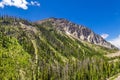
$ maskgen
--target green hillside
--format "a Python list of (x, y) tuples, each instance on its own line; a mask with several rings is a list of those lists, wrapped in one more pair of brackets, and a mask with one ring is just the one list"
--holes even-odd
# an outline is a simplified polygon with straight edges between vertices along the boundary
[(1, 17), (0, 20), (0, 80), (105, 80), (105, 79), (114, 75), (120, 72), (120, 66), (119, 62), (111, 63), (108, 62), (108, 58), (104, 57), (104, 55), (110, 53), (115, 52), (118, 50), (113, 50), (103, 47), (88, 43), (89, 42), (81, 41), (56, 30), (51, 24), (52, 23), (48, 21), (41, 24), (37, 24), (18, 18), (5, 17), (5, 18)]

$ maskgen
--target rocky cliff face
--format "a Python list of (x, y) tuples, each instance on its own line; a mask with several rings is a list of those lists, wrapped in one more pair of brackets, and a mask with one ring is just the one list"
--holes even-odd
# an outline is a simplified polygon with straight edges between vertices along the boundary
[(51, 23), (56, 30), (66, 33), (67, 35), (71, 35), (73, 37), (78, 39), (82, 41), (86, 41), (91, 43), (94, 44), (102, 46), (109, 48), (116, 48), (116, 47), (105, 40), (100, 36), (101, 35), (96, 34), (92, 31), (86, 27), (85, 26), (76, 24), (69, 21), (65, 19), (60, 18), (62, 19), (54, 18), (50, 18), (40, 21), (36, 22), (39, 24), (41, 24), (48, 21)]

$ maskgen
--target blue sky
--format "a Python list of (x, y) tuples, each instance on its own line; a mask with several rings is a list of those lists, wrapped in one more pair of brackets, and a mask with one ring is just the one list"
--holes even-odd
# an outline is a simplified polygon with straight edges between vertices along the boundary
[[(77, 24), (81, 24), (86, 26), (91, 29), (96, 33), (103, 36), (104, 38), (119, 47), (120, 47), (120, 45), (118, 46), (118, 44), (120, 44), (120, 0), (13, 0), (13, 1), (17, 1), (16, 3), (9, 4), (10, 2), (6, 2), (6, 1), (10, 1), (10, 0), (0, 0), (0, 12), (1, 14), (9, 14), (10, 15), (21, 17), (32, 21), (37, 21), (45, 18), (49, 18), (49, 17), (65, 18), (73, 22), (77, 23)], [(23, 3), (19, 4), (20, 3), (20, 1), (22, 1)], [(19, 3), (17, 3), (19, 1)]]

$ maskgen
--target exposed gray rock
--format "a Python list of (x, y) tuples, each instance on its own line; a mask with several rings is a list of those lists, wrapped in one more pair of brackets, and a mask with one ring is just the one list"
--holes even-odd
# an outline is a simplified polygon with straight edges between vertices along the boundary
[(90, 43), (102, 46), (113, 49), (115, 49), (113, 48), (117, 49), (115, 46), (105, 40), (99, 35), (94, 33), (93, 31), (82, 25), (79, 25), (71, 22), (65, 19), (61, 18), (60, 19), (56, 18), (50, 18), (40, 21), (36, 22), (39, 24), (40, 24), (44, 22), (48, 22), (47, 21), (51, 22), (51, 23), (56, 30), (66, 33), (67, 35), (71, 35), (71, 36), (76, 38), (80, 40), (90, 42)]

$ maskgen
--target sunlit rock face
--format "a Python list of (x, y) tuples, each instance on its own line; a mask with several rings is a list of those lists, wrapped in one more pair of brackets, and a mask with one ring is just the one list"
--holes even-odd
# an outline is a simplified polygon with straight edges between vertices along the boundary
[(117, 48), (115, 46), (105, 40), (99, 35), (94, 33), (93, 31), (86, 27), (85, 26), (76, 24), (69, 21), (65, 19), (61, 18), (60, 19), (56, 18), (50, 18), (40, 21), (36, 22), (39, 24), (41, 24), (45, 22), (50, 22), (55, 29), (61, 32), (63, 32), (67, 34), (67, 35), (71, 35), (73, 37), (78, 39), (82, 41), (86, 41), (91, 43), (94, 44), (102, 46), (109, 48), (114, 48), (112, 49)]

